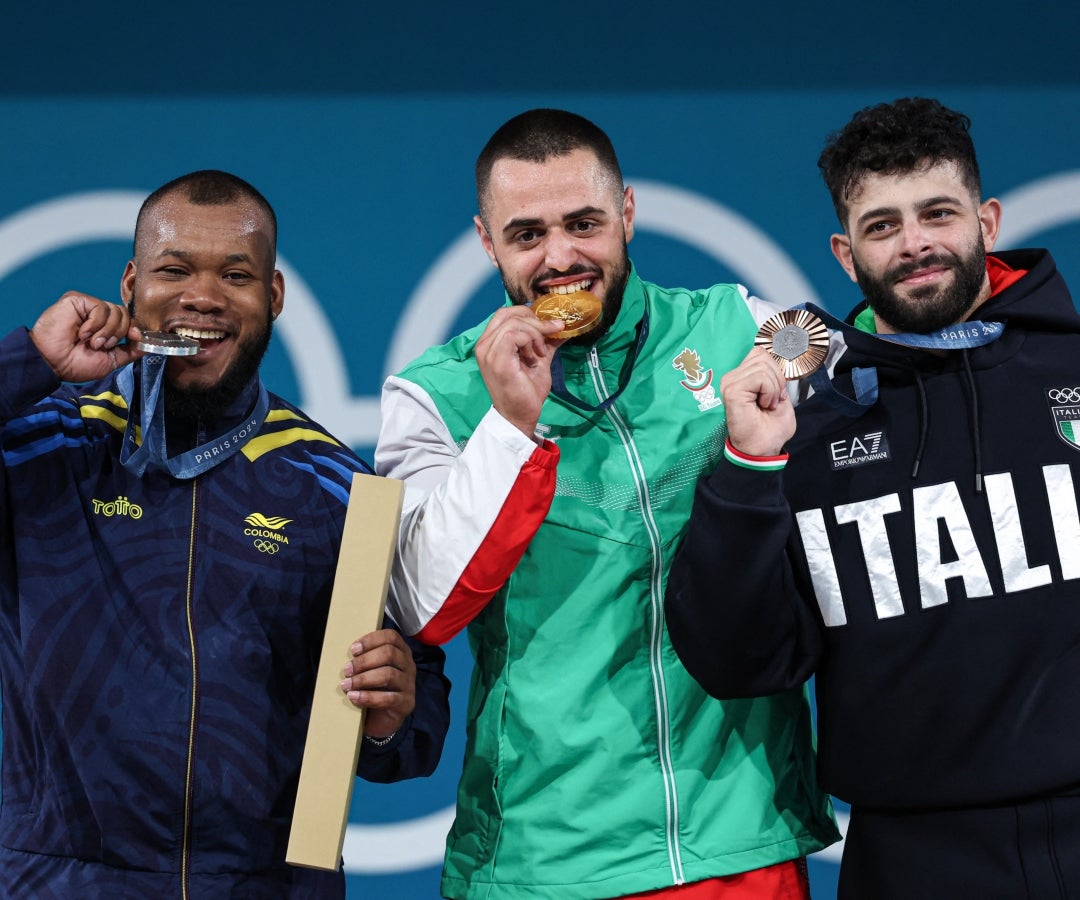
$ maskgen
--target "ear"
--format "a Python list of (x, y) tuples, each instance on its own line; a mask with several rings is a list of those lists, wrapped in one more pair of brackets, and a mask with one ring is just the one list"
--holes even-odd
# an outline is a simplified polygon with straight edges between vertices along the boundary
[(270, 310), (272, 319), (276, 319), (283, 309), (284, 299), (284, 281), (283, 274), (278, 270), (274, 270), (271, 283)]
[(492, 239), (480, 216), (478, 215), (473, 218), (474, 224), (484, 250), (495, 267), (498, 268), (498, 262), (495, 253)]
[(847, 234), (841, 233), (830, 236), (830, 247), (834, 256), (853, 282), (857, 282), (857, 278), (852, 258), (851, 244), (850, 239)]
[(1000, 202), (995, 198), (990, 198), (978, 206), (978, 215), (982, 232), (985, 250), (989, 252), (993, 249), (999, 234), (1002, 208)]
[(132, 259), (127, 263), (120, 282), (120, 294), (121, 298), (125, 304), (129, 304), (133, 298), (135, 277), (136, 273), (135, 261)]
[(623, 207), (622, 214), (625, 236), (625, 240), (628, 244), (633, 237), (634, 231), (635, 205), (633, 190), (631, 186), (626, 186), (623, 198)]

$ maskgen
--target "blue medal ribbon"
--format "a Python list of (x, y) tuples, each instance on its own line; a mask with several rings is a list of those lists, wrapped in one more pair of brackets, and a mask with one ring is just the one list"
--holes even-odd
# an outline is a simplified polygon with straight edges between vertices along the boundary
[[(845, 333), (856, 332), (892, 343), (919, 349), (942, 350), (966, 349), (984, 346), (998, 339), (1005, 331), (1004, 323), (973, 320), (957, 323), (928, 334), (909, 333), (889, 334), (864, 332), (839, 319), (812, 303), (797, 304), (796, 309), (805, 309), (817, 316), (831, 329)], [(860, 416), (876, 403), (878, 398), (877, 368), (851, 368), (851, 374), (855, 397), (849, 397), (838, 390), (823, 367), (807, 377), (813, 389), (835, 408), (851, 417)]]
[(562, 361), (560, 356), (561, 346), (554, 352), (551, 363), (552, 386), (551, 391), (557, 397), (586, 412), (595, 412), (604, 411), (614, 403), (629, 384), (635, 364), (648, 335), (649, 325), (648, 309), (644, 309), (639, 328), (637, 340), (630, 357), (624, 367), (617, 390), (597, 405), (589, 404), (570, 393), (566, 386)]
[(179, 479), (191, 479), (224, 461), (237, 452), (256, 434), (265, 420), (269, 407), (269, 395), (260, 379), (257, 401), (250, 415), (240, 424), (202, 445), (173, 457), (167, 455), (163, 385), (167, 356), (149, 353), (141, 358), (141, 393), (142, 443), (137, 445), (135, 438), (136, 423), (134, 413), (134, 363), (119, 372), (117, 382), (121, 393), (128, 405), (128, 417), (120, 457), (121, 464), (141, 478), (148, 466), (164, 469)]

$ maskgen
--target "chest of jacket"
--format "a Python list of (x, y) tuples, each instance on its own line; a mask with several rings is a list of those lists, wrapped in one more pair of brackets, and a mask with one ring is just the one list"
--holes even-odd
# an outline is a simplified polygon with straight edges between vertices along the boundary
[(1080, 366), (1063, 345), (1080, 352), (1080, 337), (1032, 337), (1002, 365), (974, 366), (969, 381), (964, 370), (953, 367), (900, 380), (882, 379), (880, 400), (864, 417), (849, 418), (830, 412), (819, 399), (800, 408), (800, 433), (795, 440), (785, 482), (810, 570), (817, 572), (815, 588), (827, 624), (862, 621), (870, 625), (964, 597), (1003, 596), (1041, 586), (1051, 590), (1071, 567), (1072, 529), (1064, 524), (1076, 518), (1076, 495), (1070, 488), (1080, 476), (1080, 443), (1072, 440), (1074, 418), (1080, 427), (1080, 392), (1073, 404), (1070, 393), (1080, 381)]
[[(559, 528), (559, 541), (611, 539), (651, 552), (657, 546), (667, 547), (680, 538), (688, 516), (694, 485), (700, 474), (711, 469), (721, 456), (726, 429), (719, 389), (721, 375), (739, 363), (751, 347), (757, 327), (736, 287), (722, 284), (704, 293), (666, 292), (646, 284), (641, 309), (647, 309), (649, 335), (635, 357), (636, 331), (629, 325), (594, 348), (567, 347), (561, 354), (567, 392), (582, 402), (595, 407), (627, 384), (607, 410), (586, 411), (553, 394), (544, 404), (536, 434), (557, 444), (560, 450), (555, 499), (539, 537), (549, 528)], [(459, 358), (425, 371), (418, 381), (430, 392), (456, 442), (463, 446), (491, 404), (470, 351), (482, 329), (475, 329), (455, 351)]]

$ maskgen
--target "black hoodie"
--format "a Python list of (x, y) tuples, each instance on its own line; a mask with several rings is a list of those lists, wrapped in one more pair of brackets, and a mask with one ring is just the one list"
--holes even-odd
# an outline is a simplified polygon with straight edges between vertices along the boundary
[(716, 697), (774, 694), (816, 675), (821, 779), (825, 788), (850, 804), (898, 810), (996, 804), (1080, 787), (1080, 521), (1076, 489), (1080, 482), (1080, 318), (1051, 257), (1043, 249), (995, 253), (1003, 263), (1029, 273), (978, 308), (977, 319), (1005, 323), (1003, 336), (982, 347), (936, 354), (890, 343), (874, 335), (849, 330), (833, 384), (850, 396), (852, 368), (876, 368), (880, 400), (859, 417), (846, 416), (818, 393), (799, 406), (789, 464), (780, 472), (753, 471), (722, 460), (716, 472), (700, 481), (688, 532), (669, 579), (667, 609), (670, 637), (686, 668)]

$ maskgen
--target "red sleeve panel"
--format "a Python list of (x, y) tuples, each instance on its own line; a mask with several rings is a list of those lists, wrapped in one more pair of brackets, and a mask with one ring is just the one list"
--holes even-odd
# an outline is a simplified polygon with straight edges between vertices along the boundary
[(447, 643), (475, 618), (511, 575), (547, 514), (554, 496), (559, 449), (553, 442), (547, 441), (537, 448), (521, 470), (489, 532), (439, 610), (416, 636), (427, 644)]

